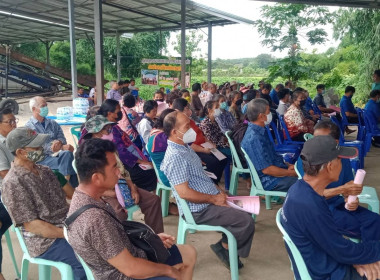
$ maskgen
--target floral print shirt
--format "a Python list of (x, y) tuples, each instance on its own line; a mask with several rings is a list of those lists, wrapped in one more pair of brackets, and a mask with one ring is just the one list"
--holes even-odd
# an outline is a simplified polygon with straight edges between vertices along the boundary
[(313, 133), (314, 122), (305, 118), (303, 114), (302, 110), (293, 105), (291, 105), (286, 112), (284, 116), (284, 120), (288, 129), (290, 136), (290, 137), (294, 137), (302, 133)]
[(207, 139), (208, 139), (218, 147), (224, 148), (229, 147), (228, 143), (225, 136), (222, 132), (217, 122), (215, 121), (211, 121), (207, 116), (201, 123), (199, 127), (202, 131)]

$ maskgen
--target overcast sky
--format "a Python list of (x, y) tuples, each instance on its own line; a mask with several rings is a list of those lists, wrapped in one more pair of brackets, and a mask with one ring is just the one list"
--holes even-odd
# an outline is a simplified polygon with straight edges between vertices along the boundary
[[(218, 58), (225, 59), (253, 57), (263, 53), (271, 54), (277, 57), (282, 57), (286, 55), (286, 52), (281, 53), (279, 52), (273, 53), (269, 47), (263, 47), (260, 43), (262, 39), (254, 26), (243, 24), (234, 24), (221, 27), (213, 27), (213, 40), (212, 59)], [(260, 15), (260, 7), (268, 3), (259, 1), (243, 0), (194, 0), (205, 5), (250, 19), (255, 21)], [(301, 46), (308, 52), (312, 52), (314, 48), (319, 52), (323, 52), (332, 47), (337, 47), (339, 43), (332, 38), (332, 26), (326, 26), (325, 29), (329, 34), (327, 42), (323, 45), (312, 46), (305, 40), (301, 39)], [(172, 32), (168, 49), (170, 55), (176, 56), (180, 55), (174, 51), (171, 43), (176, 40), (176, 35), (179, 32)], [(203, 56), (207, 55), (207, 42), (201, 42), (201, 46)], [(197, 31), (203, 35), (205, 41), (207, 40), (207, 28), (203, 28), (203, 32)], [(329, 8), (335, 10), (337, 8)]]

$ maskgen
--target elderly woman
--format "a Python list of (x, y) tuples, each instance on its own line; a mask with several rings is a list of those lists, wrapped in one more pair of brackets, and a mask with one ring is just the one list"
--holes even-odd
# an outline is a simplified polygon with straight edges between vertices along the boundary
[[(161, 210), (160, 198), (156, 195), (137, 187), (132, 181), (129, 172), (125, 170), (123, 164), (117, 156), (117, 159), (122, 176), (125, 180), (130, 190), (132, 199), (134, 200), (135, 204), (139, 205), (141, 210), (144, 215), (145, 223), (149, 225), (156, 233), (161, 233), (164, 231)], [(86, 121), (85, 127), (87, 132), (83, 139), (100, 138), (112, 141), (113, 137), (112, 131), (116, 123), (110, 121), (102, 115), (98, 115)], [(104, 195), (105, 200), (113, 207), (120, 220), (125, 220), (127, 217), (123, 211), (120, 211), (122, 207), (118, 204), (115, 191), (107, 191)]]
[(302, 111), (302, 107), (306, 104), (306, 94), (302, 91), (295, 91), (293, 94), (293, 102), (286, 112), (284, 116), (284, 120), (288, 129), (291, 138), (295, 141), (304, 141), (303, 135), (306, 133), (313, 133), (314, 122), (308, 119), (306, 119)]
[(224, 95), (222, 95), (218, 94), (214, 96), (213, 101), (216, 101), (219, 105), (220, 111), (220, 115), (214, 117), (219, 126), (223, 134), (228, 131), (232, 131), (232, 130), (237, 123), (234, 117), (229, 111), (229, 109), (226, 98)]

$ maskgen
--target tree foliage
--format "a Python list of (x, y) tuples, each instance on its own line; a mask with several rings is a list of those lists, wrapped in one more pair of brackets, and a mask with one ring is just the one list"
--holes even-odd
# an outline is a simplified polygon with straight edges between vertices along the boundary
[[(199, 45), (203, 40), (204, 42), (203, 34), (198, 33), (194, 30), (192, 30), (187, 32), (186, 37), (186, 57), (195, 57), (197, 52), (201, 54), (200, 55), (201, 58), (202, 56), (201, 49)], [(180, 33), (176, 35), (176, 41), (171, 43), (173, 44), (174, 49), (177, 53), (181, 54), (181, 35)]]

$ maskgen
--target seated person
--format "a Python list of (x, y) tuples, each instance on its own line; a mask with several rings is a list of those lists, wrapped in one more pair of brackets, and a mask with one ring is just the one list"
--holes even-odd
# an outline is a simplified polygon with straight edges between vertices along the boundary
[(136, 87), (135, 83), (135, 79), (131, 79), (130, 81), (129, 90), (131, 91), (135, 90), (139, 91), (139, 89), (140, 88)]
[(242, 93), (238, 91), (232, 91), (230, 94), (230, 104), (229, 111), (233, 116), (238, 124), (244, 121), (244, 116), (241, 110), (241, 106), (243, 102)]
[(306, 90), (302, 88), (297, 88), (294, 90), (300, 90), (304, 92), (306, 97), (306, 102), (302, 109), (302, 110), (304, 114), (305, 118), (312, 120), (313, 122), (317, 122), (320, 118), (321, 116), (315, 112), (314, 113), (313, 106), (313, 102), (309, 95), (309, 92)]
[(22, 231), (29, 254), (33, 257), (54, 261), (59, 261), (67, 264), (72, 267), (74, 275), (74, 279), (87, 279), (84, 270), (75, 255), (73, 250), (64, 238), (63, 231), (63, 223), (68, 212), (68, 206), (65, 193), (70, 196), (72, 193), (72, 188), (64, 188), (50, 168), (42, 165), (36, 164), (43, 156), (44, 151), (42, 148), (45, 142), (50, 136), (47, 134), (38, 134), (34, 131), (24, 127), (13, 129), (7, 136), (6, 144), (9, 150), (15, 157), (13, 164), (2, 182), (2, 198), (15, 226), (22, 226)]
[(325, 85), (323, 84), (318, 84), (316, 87), (317, 93), (313, 101), (314, 103), (319, 109), (322, 113), (331, 113), (335, 112), (333, 109), (327, 108), (326, 103), (325, 103), (323, 94), (325, 93)]
[[(353, 182), (354, 178), (351, 165), (349, 159), (341, 158), (342, 168), (338, 181), (330, 183), (326, 188), (323, 193), (338, 229), (343, 235), (354, 238), (359, 238), (364, 241), (373, 240), (380, 240), (380, 215), (370, 211), (363, 207), (359, 206), (359, 200), (352, 204), (350, 210), (345, 209), (345, 200), (348, 195), (359, 195), (362, 191), (362, 187), (354, 184)], [(322, 120), (315, 125), (314, 132), (314, 136), (328, 135), (332, 136), (339, 144), (340, 128), (330, 120)], [(298, 157), (297, 168), (302, 176), (304, 173), (302, 163), (302, 159)]]
[(248, 105), (247, 116), (249, 121), (241, 146), (245, 150), (253, 164), (258, 174), (264, 189), (270, 191), (287, 191), (297, 180), (296, 173), (293, 165), (286, 165), (284, 162), (282, 157), (276, 153), (273, 143), (270, 140), (264, 125), (271, 123), (272, 115), (270, 111), (268, 102), (263, 99), (259, 98), (251, 101)]
[(374, 83), (372, 85), (372, 90), (380, 90), (380, 69), (378, 69), (374, 71), (373, 78)]
[(306, 97), (303, 91), (294, 91), (291, 105), (286, 112), (284, 116), (284, 120), (287, 128), (289, 132), (290, 136), (293, 141), (298, 141), (303, 142), (304, 140), (303, 135), (306, 133), (313, 133), (314, 122), (310, 120), (305, 118), (301, 108), (305, 105), (306, 101)]
[(264, 84), (260, 95), (260, 98), (267, 100), (271, 109), (272, 110), (270, 111), (275, 113), (275, 111), (277, 108), (277, 106), (273, 101), (270, 95), (270, 92), (272, 88), (271, 84)]
[(279, 104), (280, 98), (279, 100), (278, 94), (281, 90), (285, 88), (283, 84), (277, 84), (276, 87), (271, 90), (270, 95), (271, 98), (274, 103), (278, 106)]
[[(281, 214), (281, 223), (302, 256), (310, 275), (311, 279), (368, 279), (363, 277), (365, 270), (369, 279), (380, 279), (380, 264), (369, 265), (380, 261), (380, 240), (364, 241), (357, 243), (343, 237), (326, 202), (325, 189), (329, 184), (338, 180), (342, 169), (341, 158), (354, 158), (357, 154), (357, 149), (339, 146), (334, 138), (330, 136), (317, 136), (305, 142), (301, 155), (305, 173), (302, 180), (298, 180), (289, 190)], [(353, 205), (349, 205), (350, 211), (357, 207), (356, 201)], [(362, 189), (361, 185), (351, 187)]]
[(168, 108), (172, 108), (172, 103), (173, 105), (174, 100), (180, 98), (179, 91), (180, 90), (174, 90), (170, 92), (169, 92), (166, 97), (166, 103), (168, 104)]
[(42, 97), (37, 96), (30, 99), (29, 104), (32, 116), (25, 126), (41, 134), (50, 134), (44, 146), (44, 156), (39, 163), (39, 164), (47, 166), (54, 170), (59, 170), (60, 174), (61, 172), (74, 188), (78, 185), (78, 181), (76, 173), (72, 166), (74, 148), (69, 143), (68, 145), (62, 129), (56, 121), (46, 118), (49, 112), (46, 100)]
[(352, 102), (352, 98), (355, 92), (355, 87), (349, 86), (348, 85), (345, 89), (345, 93), (343, 97), (341, 98), (340, 103), (340, 107), (342, 111), (341, 114), (345, 113), (348, 122), (351, 123), (358, 123), (358, 116), (354, 105)]
[[(127, 79), (123, 81), (121, 81), (122, 86), (119, 90), (121, 95), (124, 95), (130, 92), (129, 85), (130, 85), (130, 81)], [(120, 82), (119, 83), (120, 85)]]
[(244, 104), (241, 111), (245, 115), (247, 111), (247, 105), (251, 100), (255, 99), (258, 94), (258, 92), (256, 90), (250, 89), (248, 90), (247, 90), (243, 96), (243, 104)]
[(195, 83), (192, 85), (191, 102), (191, 107), (192, 111), (194, 111), (197, 116), (199, 116), (203, 108), (203, 106), (200, 98), (199, 97), (199, 96), (201, 92), (201, 87), (200, 83)]
[[(135, 200), (135, 204), (139, 205), (141, 211), (144, 215), (145, 223), (149, 225), (156, 233), (160, 233), (164, 231), (161, 208), (161, 203), (160, 198), (156, 195), (138, 187), (131, 181), (130, 174), (125, 170), (124, 166), (120, 166), (119, 168), (123, 178), (125, 179), (130, 190), (132, 198)], [(95, 138), (101, 138), (107, 140), (111, 140), (112, 134), (112, 126), (117, 124), (109, 121), (102, 115), (98, 115), (86, 121), (85, 127), (88, 133), (84, 136), (84, 140)], [(104, 196), (111, 197), (112, 202), (110, 202), (111, 206), (117, 206), (116, 193), (111, 191), (106, 195)], [(118, 163), (122, 164), (117, 155)], [(125, 214), (125, 219), (127, 218)], [(116, 213), (116, 209), (114, 208)]]
[(74, 194), (68, 215), (69, 216), (85, 205), (92, 204), (100, 208), (92, 208), (85, 211), (68, 226), (68, 239), (75, 251), (88, 265), (96, 279), (102, 280), (115, 279), (160, 279), (164, 280), (175, 279), (191, 280), (196, 258), (195, 249), (189, 245), (174, 245), (174, 237), (163, 233), (158, 234), (171, 254), (166, 264), (155, 263), (148, 260), (145, 252), (131, 243), (121, 223), (117, 222), (113, 217), (115, 213), (112, 208), (101, 199), (104, 192), (113, 189), (118, 180), (119, 172), (115, 154), (117, 150), (111, 142), (100, 139), (89, 139), (79, 146), (75, 158), (79, 177), (81, 182)]
[(229, 111), (229, 107), (227, 103), (227, 100), (225, 96), (220, 94), (216, 94), (213, 99), (213, 101), (217, 101), (219, 103), (219, 107), (221, 110), (221, 114), (215, 118), (215, 119), (224, 135), (227, 131), (231, 131), (234, 128), (237, 123), (236, 119), (234, 117)]
[[(153, 169), (152, 163), (148, 161), (142, 151), (131, 141), (129, 136), (117, 125), (113, 125), (112, 128), (112, 135), (107, 138), (116, 145), (120, 159), (124, 165), (125, 169), (130, 173), (132, 181), (135, 184), (140, 188), (149, 191), (155, 190), (157, 185), (157, 178)], [(121, 112), (120, 105), (117, 101), (111, 100), (105, 100), (98, 111), (98, 115), (102, 115), (108, 119), (108, 121), (117, 123), (121, 118)]]
[(158, 104), (157, 111), (157, 115), (158, 117), (161, 113), (163, 111), (169, 107), (167, 103), (165, 102), (165, 98), (166, 96), (164, 92), (160, 90), (157, 90), (154, 95), (154, 99), (157, 103)]
[[(183, 113), (176, 111), (167, 115), (164, 120), (164, 132), (168, 137), (168, 148), (160, 168), (165, 174), (169, 180), (175, 196), (178, 196), (187, 201), (193, 217), (196, 223), (223, 227), (230, 231), (237, 240), (238, 256), (245, 258), (248, 257), (251, 247), (255, 228), (253, 219), (250, 214), (227, 206), (226, 199), (227, 195), (217, 187), (209, 177), (205, 173), (201, 161), (194, 151), (187, 144), (195, 141), (196, 135), (191, 127), (189, 118)], [(211, 245), (211, 248), (221, 261), (229, 268), (228, 242), (226, 237), (223, 233), (221, 240), (215, 244)], [(239, 269), (243, 266), (239, 259)], [(180, 214), (182, 216), (182, 210), (179, 206)]]
[(276, 110), (276, 112), (280, 115), (284, 115), (290, 105), (290, 91), (291, 90), (283, 88), (285, 89), (280, 90), (278, 93), (279, 102), (278, 107)]
[(154, 125), (155, 117), (156, 119), (158, 105), (156, 101), (152, 100), (147, 100), (149, 101), (146, 101), (143, 108), (144, 112), (144, 116), (141, 121), (137, 124), (137, 130), (140, 135), (143, 139), (145, 145), (148, 141), (150, 133)]
[(131, 140), (139, 149), (143, 149), (139, 134), (136, 127), (139, 122), (140, 122), (142, 118), (140, 116), (133, 108), (136, 104), (136, 98), (131, 94), (125, 94), (120, 102), (121, 112), (122, 116), (121, 120), (118, 122), (118, 126), (129, 136)]
[(111, 82), (110, 80), (110, 90), (107, 92), (106, 99), (110, 99), (118, 101), (122, 100), (122, 96), (119, 90), (119, 85), (117, 81), (116, 80), (112, 80)]
[(365, 106), (365, 110), (370, 114), (370, 116), (374, 122), (376, 122), (378, 128), (380, 129), (380, 106), (379, 102), (380, 98), (380, 90), (372, 90), (370, 93), (369, 99)]
[(78, 97), (80, 98), (84, 98), (88, 99), (89, 97), (89, 95), (85, 93), (83, 88), (79, 88), (78, 91)]
[(227, 163), (227, 158), (220, 161), (211, 153), (211, 149), (202, 147), (202, 143), (203, 144), (210, 141), (204, 136), (202, 131), (196, 124), (193, 120), (190, 119), (192, 112), (188, 103), (185, 99), (181, 98), (177, 98), (179, 99), (174, 100), (172, 108), (176, 110), (184, 113), (190, 120), (190, 125), (195, 133), (196, 137), (195, 141), (192, 142), (191, 147), (205, 164), (208, 171), (214, 173), (216, 177), (214, 180), (215, 183), (218, 184), (222, 176), (225, 167)]

